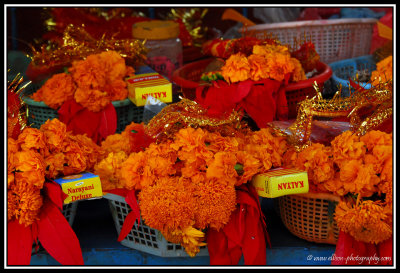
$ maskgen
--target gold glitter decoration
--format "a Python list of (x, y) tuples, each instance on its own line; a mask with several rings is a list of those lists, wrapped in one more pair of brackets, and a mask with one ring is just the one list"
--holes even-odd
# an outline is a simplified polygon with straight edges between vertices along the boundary
[(68, 66), (75, 60), (80, 60), (85, 58), (90, 55), (112, 50), (117, 52), (127, 60), (127, 64), (135, 66), (143, 63), (146, 59), (147, 49), (142, 42), (136, 39), (128, 39), (118, 40), (114, 38), (106, 39), (103, 37), (97, 40), (90, 36), (88, 32), (81, 27), (70, 24), (66, 28), (63, 34), (63, 45), (53, 45), (49, 47), (49, 45), (42, 45), (39, 51), (32, 47), (33, 53), (30, 57), (32, 60), (32, 64), (39, 66), (47, 66), (51, 67), (56, 66)]
[(19, 72), (14, 78), (14, 79), (8, 82), (7, 89), (8, 95), (9, 97), (12, 93), (18, 95), (18, 100), (14, 103), (10, 103), (7, 100), (7, 120), (8, 134), (11, 134), (13, 132), (13, 128), (18, 124), (22, 125), (21, 126), (21, 130), (27, 126), (27, 114), (26, 110), (25, 103), (20, 96), (24, 89), (32, 82), (28, 82), (21, 87), (21, 83), (23, 83), (23, 77)]
[(207, 110), (195, 102), (184, 98), (182, 98), (179, 102), (171, 104), (165, 107), (154, 117), (150, 121), (146, 126), (146, 133), (159, 141), (166, 137), (171, 137), (182, 128), (189, 127), (197, 128), (201, 127), (210, 131), (217, 131), (226, 136), (231, 135), (232, 137), (237, 129), (246, 129), (246, 126), (240, 122), (241, 113), (234, 111), (225, 119), (211, 117), (207, 116)]
[(172, 20), (179, 19), (182, 21), (189, 33), (193, 40), (194, 46), (201, 46), (202, 42), (204, 41), (207, 30), (207, 27), (204, 27), (202, 23), (204, 16), (207, 14), (208, 10), (207, 8), (182, 8), (176, 9), (172, 8), (168, 14), (167, 13), (166, 19)]
[(362, 90), (358, 90), (354, 92), (348, 97), (341, 97), (341, 86), (332, 99), (324, 99), (321, 92), (318, 87), (316, 81), (313, 86), (317, 93), (314, 97), (306, 99), (299, 103), (298, 115), (294, 123), (292, 124), (284, 131), (278, 128), (274, 125), (269, 126), (281, 135), (286, 135), (289, 143), (298, 151), (308, 147), (311, 143), (310, 139), (312, 128), (312, 121), (316, 118), (330, 119), (340, 117), (346, 117), (350, 119), (350, 129), (357, 135), (363, 135), (367, 132), (377, 127), (392, 117), (393, 113), (393, 103), (392, 82), (390, 79), (388, 82), (382, 83), (370, 89)]

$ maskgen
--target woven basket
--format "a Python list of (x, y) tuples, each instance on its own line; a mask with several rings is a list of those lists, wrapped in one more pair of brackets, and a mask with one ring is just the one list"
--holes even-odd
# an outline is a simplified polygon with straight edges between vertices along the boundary
[[(324, 83), (329, 80), (332, 74), (331, 67), (321, 62), (317, 66), (317, 75), (311, 78), (295, 83), (291, 83), (286, 86), (286, 97), (289, 109), (289, 119), (295, 118), (297, 115), (297, 104), (303, 100), (307, 97), (315, 96), (316, 92), (313, 86), (314, 82), (317, 82), (318, 86), (322, 90)], [(187, 64), (177, 70), (173, 73), (172, 80), (181, 87), (183, 95), (187, 98), (193, 100), (195, 99), (195, 89), (200, 86), (201, 76), (208, 64), (214, 59), (210, 58), (202, 60)]]
[[(371, 74), (376, 68), (376, 64), (372, 55), (367, 55), (349, 59), (343, 60), (335, 62), (329, 64), (333, 72), (332, 77), (332, 84), (335, 89), (340, 85), (342, 86), (342, 96), (350, 96), (350, 91), (349, 87), (350, 85), (349, 78), (353, 80), (356, 76), (356, 74), (365, 73), (371, 76)], [(370, 83), (364, 82), (356, 82), (360, 85), (365, 89), (369, 89), (372, 87)], [(351, 88), (351, 92), (355, 92), (353, 88)]]
[[(139, 226), (136, 222), (124, 240), (121, 241), (121, 244), (127, 247), (147, 253), (161, 257), (190, 257), (181, 245), (168, 242), (161, 233), (161, 232), (146, 225), (145, 225), (141, 219)], [(114, 221), (115, 227), (119, 235), (120, 232), (126, 217), (131, 210), (130, 206), (125, 201), (124, 197), (117, 195), (108, 193), (102, 197), (108, 199), (110, 208)], [(202, 246), (196, 256), (209, 256), (207, 246)]]
[[(39, 89), (40, 85), (30, 83), (26, 88), (22, 97), (23, 100), (27, 106), (28, 110), (28, 125), (34, 128), (39, 128), (49, 119), (58, 118), (57, 110), (53, 109), (49, 107), (43, 102), (39, 102), (35, 101), (29, 97), (31, 95)], [(118, 101), (111, 101), (114, 106), (117, 114), (117, 126), (116, 133), (121, 133), (125, 128), (129, 124), (134, 121), (136, 123), (141, 123), (143, 118), (144, 107), (138, 107), (132, 103), (129, 99)]]
[(256, 37), (260, 39), (267, 37), (270, 33), (277, 38), (281, 43), (295, 48), (296, 43), (306, 38), (312, 41), (320, 57), (321, 62), (327, 63), (352, 58), (369, 54), (373, 32), (373, 28), (376, 24), (378, 20), (371, 18), (363, 18), (355, 19), (345, 19), (313, 20), (275, 23), (267, 24), (261, 24), (242, 29), (248, 36)]
[(312, 242), (330, 244), (336, 245), (338, 238), (339, 230), (335, 221), (333, 218), (336, 206), (340, 199), (339, 197), (331, 194), (313, 193), (308, 193), (306, 194), (287, 195), (278, 198), (278, 209), (282, 222), (291, 233), (300, 238)]

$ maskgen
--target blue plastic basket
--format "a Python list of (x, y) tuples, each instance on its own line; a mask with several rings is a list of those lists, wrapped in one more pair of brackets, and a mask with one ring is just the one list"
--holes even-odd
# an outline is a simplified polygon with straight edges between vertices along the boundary
[[(58, 111), (49, 107), (43, 102), (39, 102), (35, 101), (29, 97), (40, 88), (41, 84), (34, 84), (30, 83), (26, 88), (22, 97), (23, 101), (26, 103), (28, 111), (28, 115), (27, 119), (28, 125), (34, 128), (39, 128), (49, 119), (58, 118)], [(142, 123), (143, 117), (144, 107), (138, 107), (132, 103), (129, 99), (118, 101), (113, 101), (112, 104), (114, 105), (117, 115), (117, 126), (116, 133), (121, 133), (125, 128), (128, 125), (132, 122), (138, 123)]]
[[(374, 60), (372, 55), (366, 55), (350, 59), (346, 59), (328, 64), (331, 68), (333, 73), (331, 79), (332, 83), (332, 87), (335, 88), (341, 85), (342, 87), (342, 96), (350, 96), (350, 91), (354, 93), (354, 89), (350, 87), (350, 83), (349, 79), (354, 80), (357, 74), (364, 73), (370, 76), (373, 71), (376, 70), (376, 64)], [(371, 89), (371, 84), (367, 82), (356, 82), (361, 86), (366, 89)]]

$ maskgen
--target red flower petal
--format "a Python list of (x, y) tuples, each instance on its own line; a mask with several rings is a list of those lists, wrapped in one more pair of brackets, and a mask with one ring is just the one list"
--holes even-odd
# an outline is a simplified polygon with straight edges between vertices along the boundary
[(31, 226), (25, 227), (25, 225), (19, 224), (18, 220), (14, 220), (7, 223), (7, 261), (8, 265), (28, 265), (30, 264), (32, 248), (33, 240), (32, 235)]
[(38, 237), (41, 244), (54, 259), (63, 265), (84, 265), (81, 249), (78, 238), (66, 219), (56, 205), (49, 200), (45, 200), (40, 216), (40, 220), (38, 222)]

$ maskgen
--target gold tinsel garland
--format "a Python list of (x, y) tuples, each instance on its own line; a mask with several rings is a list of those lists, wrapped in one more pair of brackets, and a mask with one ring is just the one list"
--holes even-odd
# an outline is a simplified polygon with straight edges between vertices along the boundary
[(156, 137), (158, 141), (164, 137), (172, 137), (179, 129), (190, 126), (194, 128), (206, 128), (212, 131), (217, 130), (224, 135), (233, 135), (235, 130), (245, 128), (244, 124), (240, 123), (241, 113), (234, 111), (226, 118), (207, 117), (207, 110), (195, 102), (184, 98), (178, 102), (165, 107), (154, 117), (152, 119), (146, 127), (146, 133), (151, 136)]
[[(332, 99), (324, 99), (316, 83), (313, 85), (317, 93), (314, 97), (306, 99), (299, 103), (298, 115), (295, 121), (284, 131), (272, 124), (270, 125), (278, 134), (287, 136), (289, 142), (298, 152), (311, 144), (310, 138), (312, 129), (312, 123), (315, 117), (329, 119), (341, 117), (345, 117), (349, 118), (350, 128), (357, 135), (363, 135), (367, 132), (376, 128), (393, 117), (393, 103), (392, 80), (389, 80), (367, 90), (357, 90), (348, 97), (341, 97), (341, 89), (338, 90)], [(367, 109), (367, 115), (363, 114), (363, 110)]]
[(100, 40), (95, 39), (82, 27), (70, 24), (66, 28), (63, 34), (63, 45), (51, 45), (53, 46), (42, 45), (39, 51), (32, 47), (33, 53), (31, 57), (33, 65), (40, 66), (67, 66), (75, 60), (80, 60), (90, 55), (112, 50), (118, 52), (123, 57), (129, 61), (129, 64), (135, 66), (143, 63), (146, 59), (146, 55), (148, 50), (141, 41), (134, 39), (128, 39), (118, 40), (112, 37), (109, 39), (105, 39), (104, 35)]

